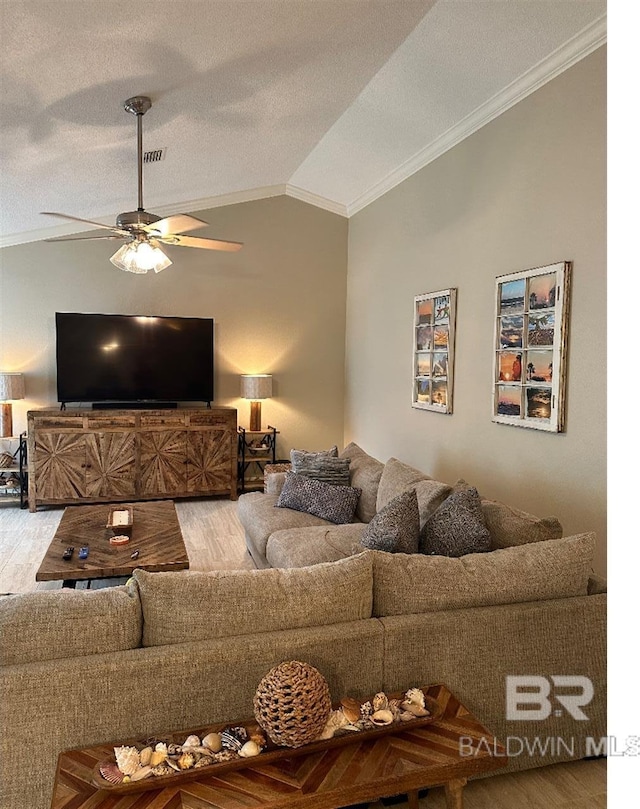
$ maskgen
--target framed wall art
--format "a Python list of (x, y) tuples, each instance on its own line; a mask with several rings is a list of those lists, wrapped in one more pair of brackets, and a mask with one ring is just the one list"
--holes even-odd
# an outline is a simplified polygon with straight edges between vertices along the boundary
[(455, 333), (456, 289), (447, 289), (436, 292), (422, 294), (414, 297), (413, 354), (413, 384), (412, 407), (443, 413), (451, 413), (453, 408), (453, 372)]
[(497, 277), (496, 284), (495, 345), (493, 371), (493, 422), (553, 432), (562, 432), (564, 428), (564, 409), (568, 323), (568, 301), (571, 265), (568, 261)]

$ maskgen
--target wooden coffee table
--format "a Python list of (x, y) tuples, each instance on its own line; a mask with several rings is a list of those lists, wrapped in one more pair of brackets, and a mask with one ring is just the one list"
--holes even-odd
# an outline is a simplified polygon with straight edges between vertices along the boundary
[[(423, 689), (442, 706), (442, 716), (431, 724), (359, 741), (356, 733), (348, 744), (341, 740), (330, 740), (322, 750), (305, 753), (303, 747), (278, 760), (261, 763), (260, 756), (247, 760), (242, 768), (205, 776), (188, 782), (140, 793), (118, 794), (94, 786), (92, 781), (95, 765), (113, 756), (113, 747), (124, 741), (64, 752), (59, 755), (51, 809), (211, 809), (338, 809), (358, 803), (406, 793), (410, 809), (418, 809), (418, 789), (444, 785), (448, 809), (463, 809), (463, 788), (468, 778), (507, 766), (505, 750), (443, 684)], [(184, 739), (191, 731), (201, 736), (209, 727), (169, 735)], [(243, 723), (231, 722), (217, 728)]]
[[(36, 581), (52, 581), (63, 580), (63, 586), (75, 587), (76, 581), (128, 576), (136, 568), (142, 568), (148, 571), (173, 571), (189, 568), (189, 561), (173, 501), (153, 501), (128, 504), (133, 508), (134, 520), (130, 542), (121, 546), (114, 546), (109, 543), (109, 538), (113, 534), (106, 527), (109, 512), (113, 505), (106, 504), (66, 507), (54, 537), (36, 574)], [(68, 561), (62, 559), (63, 550), (71, 546), (75, 547), (72, 558)], [(89, 547), (88, 557), (84, 560), (78, 559), (78, 553), (83, 544)], [(131, 555), (135, 549), (139, 550), (138, 559), (132, 559)]]

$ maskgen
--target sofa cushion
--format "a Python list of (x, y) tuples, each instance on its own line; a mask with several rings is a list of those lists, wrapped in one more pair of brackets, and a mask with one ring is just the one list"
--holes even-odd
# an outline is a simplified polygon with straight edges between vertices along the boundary
[(287, 508), (308, 513), (336, 524), (348, 523), (353, 520), (360, 492), (357, 488), (329, 484), (291, 472), (287, 472), (282, 490), (275, 506)]
[(95, 590), (74, 590), (42, 591), (0, 598), (0, 664), (10, 665), (117, 652), (137, 648), (141, 645), (142, 629), (141, 605), (136, 586), (132, 585), (111, 587)]
[(144, 619), (143, 646), (156, 646), (252, 634), (354, 621), (371, 617), (372, 603), (372, 558), (367, 554), (359, 554), (339, 561), (293, 569), (215, 571), (210, 573), (191, 572), (151, 573), (137, 568), (133, 575), (138, 583)]
[(497, 501), (481, 499), (481, 505), (487, 527), (491, 535), (492, 541), (492, 549), (499, 549), (537, 542), (542, 542), (561, 538), (563, 534), (563, 529), (561, 524), (555, 516), (540, 518), (528, 513), (506, 505)]
[(377, 499), (377, 511), (381, 511), (392, 499), (408, 489), (415, 489), (418, 500), (421, 528), (423, 528), (428, 518), (448, 496), (452, 490), (450, 486), (434, 479), (420, 471), (394, 458), (390, 458), (384, 466), (379, 485)]
[(329, 526), (330, 522), (307, 513), (285, 508), (276, 508), (275, 505), (278, 500), (278, 495), (272, 495), (259, 492), (252, 492), (241, 495), (238, 499), (238, 515), (246, 532), (257, 551), (261, 556), (265, 556), (268, 539), (273, 532), (283, 529), (293, 528), (297, 529), (315, 526)]
[(420, 521), (417, 496), (413, 488), (395, 497), (379, 512), (373, 518), (364, 531), (360, 540), (363, 547), (376, 550), (409, 554), (418, 552), (418, 547), (420, 531)]
[(266, 559), (273, 568), (287, 568), (300, 567), (342, 559), (357, 553), (361, 553), (363, 549), (359, 541), (366, 526), (362, 523), (341, 524), (328, 527), (310, 527), (303, 530), (293, 529), (278, 531), (272, 534), (267, 543)]
[(374, 616), (420, 613), (442, 610), (573, 597), (587, 594), (596, 537), (592, 532), (580, 535), (497, 550), (489, 553), (472, 554), (458, 558), (437, 556), (374, 553)]
[(350, 482), (350, 459), (344, 459), (333, 457), (324, 457), (309, 453), (291, 450), (292, 471), (329, 484), (348, 486)]
[(356, 444), (351, 441), (340, 454), (340, 458), (350, 459), (350, 485), (361, 489), (361, 494), (356, 511), (356, 516), (361, 522), (368, 523), (375, 516), (377, 509), (376, 504), (379, 484), (384, 467), (383, 463), (368, 454)]
[(491, 547), (491, 536), (486, 526), (481, 506), (479, 494), (474, 487), (455, 490), (449, 496), (428, 519), (420, 535), (419, 550), (424, 554), (460, 557), (469, 554), (489, 551)]
[[(492, 550), (560, 538), (563, 533), (562, 525), (555, 516), (541, 518), (521, 510), (506, 505), (498, 501), (487, 499), (481, 496), (481, 505), (487, 527), (491, 535), (492, 541)], [(460, 479), (454, 484), (455, 488), (463, 488), (469, 485), (464, 479)]]

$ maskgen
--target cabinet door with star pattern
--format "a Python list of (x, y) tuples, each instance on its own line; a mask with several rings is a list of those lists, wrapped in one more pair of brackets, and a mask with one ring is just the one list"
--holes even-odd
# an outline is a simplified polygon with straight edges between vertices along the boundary
[(87, 460), (86, 439), (85, 435), (71, 432), (40, 431), (35, 437), (33, 465), (35, 474), (33, 476), (36, 487), (36, 497), (43, 501), (71, 501), (75, 499), (85, 497), (86, 469)]
[(144, 430), (139, 433), (139, 471), (138, 484), (140, 496), (171, 495), (187, 492), (187, 430)]
[(187, 449), (188, 457), (188, 476), (187, 485), (189, 493), (208, 492), (228, 492), (231, 486), (232, 466), (232, 455), (236, 445), (236, 438), (234, 433), (227, 429), (213, 429), (211, 430), (194, 430), (189, 433)]
[(136, 492), (135, 485), (136, 465), (135, 434), (131, 431), (95, 432), (87, 435), (86, 496), (93, 497), (133, 498)]

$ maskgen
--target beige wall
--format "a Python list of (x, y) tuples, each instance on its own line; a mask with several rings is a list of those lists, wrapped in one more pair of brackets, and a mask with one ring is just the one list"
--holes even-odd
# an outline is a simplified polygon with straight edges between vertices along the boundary
[[(394, 455), (449, 483), (462, 475), (483, 493), (542, 516), (555, 513), (568, 533), (595, 529), (599, 539), (597, 569), (604, 573), (606, 517), (606, 285), (605, 160), (606, 156), (605, 55), (601, 48), (350, 219), (347, 318), (345, 440), (354, 440), (382, 460)], [(491, 423), (494, 288), (495, 276), (564, 260), (573, 261), (569, 342), (566, 433), (552, 434)], [(453, 414), (449, 416), (411, 408), (413, 295), (449, 287), (459, 289)]]
[(0, 250), (0, 370), (22, 370), (26, 376), (27, 400), (14, 403), (14, 431), (26, 429), (26, 410), (56, 403), (54, 312), (65, 311), (215, 317), (216, 403), (238, 407), (238, 423), (248, 427), (249, 403), (239, 398), (239, 373), (270, 372), (274, 377), (274, 397), (262, 404), (263, 422), (275, 425), (281, 432), (278, 456), (287, 457), (292, 446), (314, 449), (342, 442), (343, 424), (347, 219), (284, 196), (194, 213), (211, 224), (197, 234), (245, 242), (245, 247), (237, 255), (174, 247), (169, 251), (174, 264), (160, 274), (134, 275), (117, 270), (108, 260), (119, 244), (110, 241), (87, 243), (32, 243)]

